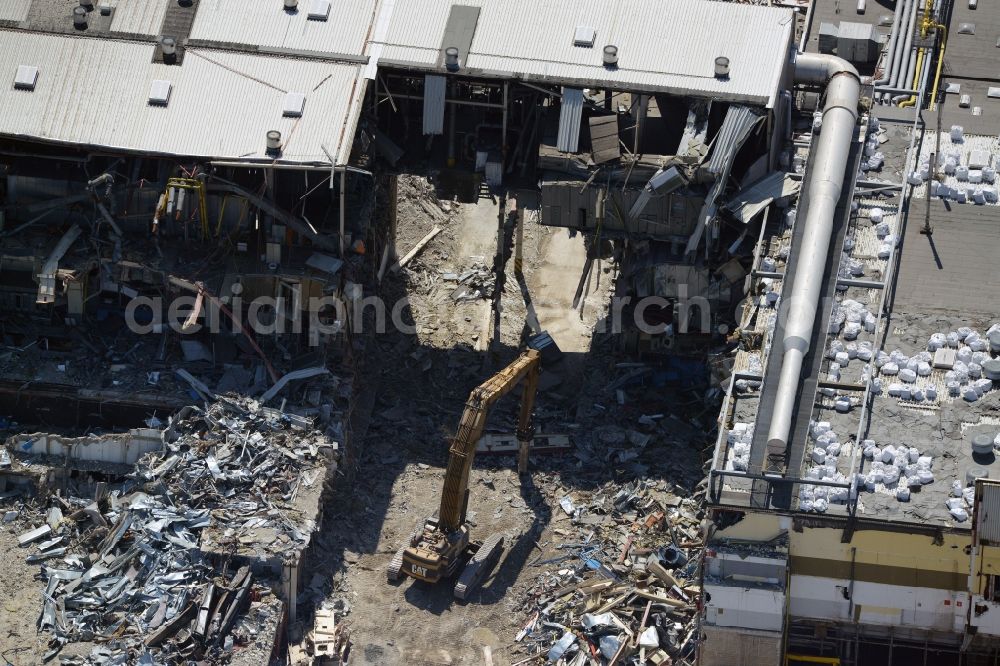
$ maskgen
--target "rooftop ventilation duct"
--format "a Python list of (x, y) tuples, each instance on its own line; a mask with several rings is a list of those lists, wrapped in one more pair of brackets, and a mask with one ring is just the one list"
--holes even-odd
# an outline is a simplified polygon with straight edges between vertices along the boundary
[(38, 69), (36, 66), (24, 65), (19, 65), (16, 71), (14, 82), (15, 89), (33, 91), (35, 88), (38, 76)]
[(730, 69), (730, 61), (728, 57), (720, 57), (715, 58), (714, 65), (714, 74), (716, 78), (722, 79), (726, 79), (729, 77)]
[(304, 109), (305, 97), (304, 93), (292, 92), (287, 92), (283, 100), (282, 115), (285, 117), (301, 117)]
[(446, 68), (450, 71), (456, 71), (460, 68), (459, 61), (459, 50), (455, 47), (448, 47), (445, 51), (445, 62)]
[(287, 11), (295, 11), (297, 8), (298, 0), (284, 0), (284, 9)]
[(267, 132), (266, 137), (266, 143), (267, 153), (270, 155), (279, 155), (281, 148), (281, 131), (272, 130)]
[(330, 13), (331, 5), (330, 0), (312, 0), (310, 4), (307, 20), (320, 21), (327, 21)]
[[(860, 78), (856, 69), (844, 59), (826, 54), (799, 54), (795, 59), (794, 82), (809, 84), (826, 84), (826, 100), (822, 115), (822, 129), (815, 147), (816, 157), (802, 189), (809, 192), (809, 205), (804, 218), (795, 222), (804, 226), (800, 244), (791, 251), (799, 253), (799, 269), (790, 293), (782, 297), (788, 304), (784, 337), (781, 342), (782, 363), (768, 435), (768, 450), (786, 450), (789, 439), (795, 402), (799, 387), (804, 356), (808, 352), (817, 316), (826, 260), (830, 247), (835, 211), (842, 192), (852, 140), (857, 120), (857, 108), (860, 96)], [(776, 345), (772, 353), (779, 352)]]
[(83, 29), (87, 27), (87, 8), (78, 5), (73, 11), (73, 20), (74, 26), (78, 29)]
[(148, 100), (149, 105), (167, 106), (169, 102), (172, 86), (171, 82), (166, 80), (154, 80), (151, 85)]
[(172, 37), (162, 37), (160, 44), (162, 52), (165, 57), (170, 56), (176, 56), (176, 39)]
[(589, 26), (579, 26), (575, 29), (574, 38), (574, 46), (590, 48), (594, 45), (596, 38), (596, 28)]
[(606, 45), (603, 50), (603, 62), (605, 66), (616, 66), (618, 62), (618, 47), (614, 45)]

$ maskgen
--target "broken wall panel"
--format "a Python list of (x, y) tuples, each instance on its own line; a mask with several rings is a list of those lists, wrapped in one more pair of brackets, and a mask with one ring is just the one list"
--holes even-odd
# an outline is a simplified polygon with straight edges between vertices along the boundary
[(593, 117), (589, 119), (589, 127), (591, 144), (592, 158), (595, 164), (599, 164), (620, 159), (621, 153), (619, 138), (619, 124), (617, 115)]
[(558, 131), (557, 147), (561, 152), (574, 153), (578, 151), (584, 98), (582, 89), (570, 88), (563, 88)]
[(443, 76), (428, 75), (424, 77), (423, 118), (423, 135), (443, 135), (444, 117), (446, 101), (447, 79)]
[(39, 433), (19, 435), (13, 438), (12, 443), (14, 448), (21, 453), (29, 455), (42, 455), (59, 457), (71, 461), (101, 462), (122, 465), (134, 465), (144, 454), (159, 450), (164, 446), (160, 430), (149, 428), (131, 429), (127, 434), (117, 435), (74, 437), (66, 437), (54, 434)]

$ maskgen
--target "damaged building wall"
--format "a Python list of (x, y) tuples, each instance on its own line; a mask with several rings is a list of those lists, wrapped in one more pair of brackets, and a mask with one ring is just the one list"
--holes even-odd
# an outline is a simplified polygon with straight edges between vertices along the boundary
[(141, 456), (159, 449), (163, 446), (162, 436), (159, 430), (148, 428), (132, 429), (122, 436), (112, 434), (101, 436), (71, 437), (42, 433), (17, 435), (12, 439), (11, 446), (22, 454), (51, 456), (64, 458), (67, 462), (74, 461), (99, 462), (120, 465), (134, 465)]
[(604, 204), (604, 218), (599, 217), (598, 199), (602, 196), (597, 187), (588, 187), (585, 181), (543, 180), (541, 192), (541, 222), (546, 225), (564, 227), (591, 233), (600, 233), (603, 237), (614, 238), (627, 236), (631, 238), (682, 239), (686, 241), (697, 221), (702, 201), (698, 198), (677, 193), (654, 199), (637, 219), (630, 219), (629, 212), (642, 193), (642, 188), (609, 189)]

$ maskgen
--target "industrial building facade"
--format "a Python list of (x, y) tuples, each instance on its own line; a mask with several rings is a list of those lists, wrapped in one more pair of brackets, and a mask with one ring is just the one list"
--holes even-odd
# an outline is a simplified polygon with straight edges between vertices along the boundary
[[(977, 62), (964, 59), (979, 42), (966, 22), (991, 20), (969, 3), (896, 3), (894, 21), (861, 2), (849, 18), (815, 4), (800, 37), (801, 51), (835, 53), (851, 60), (862, 74), (861, 102), (848, 146), (847, 174), (833, 220), (829, 250), (816, 252), (802, 227), (826, 192), (811, 189), (824, 165), (814, 159), (829, 128), (829, 89), (807, 133), (795, 137), (804, 170), (802, 192), (792, 198), (786, 224), (764, 228), (751, 274), (753, 298), (746, 303), (709, 471), (703, 664), (994, 664), (999, 655), (992, 534), (996, 529), (996, 385), (1000, 339), (996, 310), (979, 295), (963, 292), (968, 262), (950, 248), (975, 244), (995, 248), (996, 237), (979, 231), (996, 223), (992, 177), (979, 198), (943, 163), (952, 158), (961, 168), (983, 169), (974, 151), (983, 145), (983, 159), (994, 164), (998, 147), (991, 135), (997, 112), (960, 77)], [(943, 183), (956, 183), (962, 191), (951, 198)], [(958, 92), (973, 91), (973, 105)], [(971, 206), (951, 206), (949, 201), (970, 201)]]

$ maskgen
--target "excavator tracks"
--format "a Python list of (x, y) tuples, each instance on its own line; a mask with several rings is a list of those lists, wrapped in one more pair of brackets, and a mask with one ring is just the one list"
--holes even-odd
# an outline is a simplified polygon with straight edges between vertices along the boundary
[(403, 562), (404, 552), (407, 547), (405, 544), (404, 546), (400, 547), (390, 562), (387, 569), (387, 578), (388, 582), (396, 582), (400, 580), (402, 576), (401, 571)]
[(404, 544), (397, 551), (387, 567), (387, 578), (388, 582), (398, 582), (402, 577), (402, 568), (404, 553), (407, 547), (416, 545), (417, 537), (422, 533), (423, 527), (421, 522), (411, 533)]
[(504, 538), (502, 534), (496, 534), (491, 536), (483, 543), (464, 568), (454, 589), (454, 596), (463, 601), (475, 590), (494, 567), (503, 551), (504, 543)]

